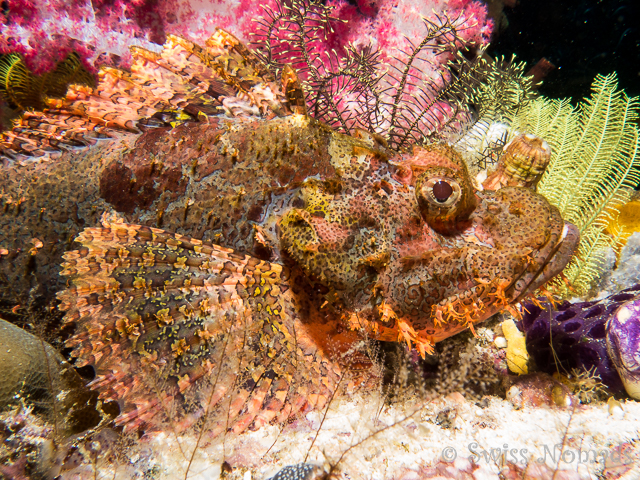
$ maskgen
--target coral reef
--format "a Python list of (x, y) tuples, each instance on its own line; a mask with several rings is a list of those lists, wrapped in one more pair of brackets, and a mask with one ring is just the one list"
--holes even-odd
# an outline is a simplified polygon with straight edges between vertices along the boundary
[(606, 404), (514, 408), (509, 401), (492, 396), (481, 402), (469, 401), (455, 395), (424, 401), (405, 397), (394, 403), (385, 403), (371, 391), (364, 396), (357, 395), (335, 399), (326, 414), (314, 412), (286, 426), (269, 425), (257, 431), (201, 444), (192, 455), (198, 437), (188, 432), (168, 432), (140, 439), (131, 445), (117, 445), (123, 454), (119, 462), (107, 450), (111, 444), (100, 441), (104, 448), (97, 457), (86, 456), (76, 471), (90, 478), (103, 476), (110, 478), (180, 478), (206, 479), (222, 477), (232, 479), (252, 478), (269, 479), (285, 467), (302, 463), (324, 466), (324, 472), (333, 471), (333, 478), (369, 479), (374, 478), (397, 478), (416, 479), (435, 473), (453, 478), (483, 478), (494, 480), (509, 478), (567, 478), (587, 480), (601, 474), (630, 473), (640, 454), (637, 443), (637, 418), (640, 413), (640, 403), (628, 401), (613, 415)]
[(636, 298), (622, 305), (608, 320), (606, 324), (606, 334), (607, 352), (619, 374), (626, 391), (632, 398), (640, 399), (640, 299)]
[[(635, 129), (622, 120), (625, 103), (631, 119), (636, 106), (605, 79), (597, 82), (593, 103), (584, 107), (579, 119), (592, 118), (595, 125), (567, 126), (579, 114), (559, 106), (570, 153), (558, 148), (556, 124), (534, 111), (549, 107), (534, 98), (518, 64), (480, 58), (487, 22), (476, 2), (453, 0), (415, 24), (426, 5), (362, 1), (359, 10), (344, 3), (269, 2), (256, 24), (247, 20), (263, 7), (245, 5), (238, 29), (255, 41), (256, 54), (222, 29), (201, 45), (171, 33), (197, 22), (180, 1), (169, 22), (168, 3), (128, 5), (113, 1), (111, 14), (129, 19), (125, 29), (147, 43), (167, 40), (163, 48), (132, 50), (130, 71), (103, 68), (96, 89), (75, 85), (63, 96), (41, 98), (45, 110), (27, 113), (0, 143), (0, 299), (10, 308), (35, 299), (52, 306), (57, 292), (66, 326), (77, 328), (67, 343), (78, 366), (93, 367), (97, 375), (90, 385), (104, 399), (121, 403), (117, 424), (144, 436), (121, 446), (129, 438), (101, 425), (75, 441), (61, 441), (55, 455), (37, 453), (54, 435), (45, 428), (30, 430), (39, 420), (27, 416), (13, 424), (9, 474), (40, 470), (84, 477), (127, 475), (205, 477), (217, 468), (233, 479), (289, 464), (272, 478), (325, 478), (345, 468), (345, 459), (373, 444), (363, 467), (348, 467), (354, 479), (378, 475), (411, 478), (434, 474), (466, 478), (497, 473), (474, 451), (478, 460), (445, 459), (444, 441), (455, 440), (458, 451), (480, 438), (490, 451), (503, 420), (534, 422), (563, 448), (628, 440), (628, 428), (603, 435), (584, 430), (585, 418), (633, 419), (634, 406), (579, 405), (599, 396), (599, 376), (616, 390), (604, 349), (604, 316), (621, 295), (598, 303), (567, 306), (556, 316), (533, 311), (523, 320), (530, 352), (550, 353), (539, 346), (560, 340), (563, 355), (578, 361), (569, 382), (539, 373), (512, 379), (507, 403), (489, 395), (502, 394), (507, 384), (505, 366), (517, 358), (515, 325), (502, 324), (508, 349), (498, 350), (486, 330), (476, 332), (474, 325), (526, 299), (563, 269), (577, 248), (578, 232), (549, 201), (534, 191), (550, 160), (554, 176), (570, 167), (560, 160), (581, 155), (595, 165), (602, 157), (585, 146), (596, 136), (611, 156), (605, 180), (584, 190), (596, 210), (575, 214), (584, 232), (619, 202), (635, 177), (620, 172), (636, 161), (631, 152)], [(373, 340), (401, 342), (415, 364), (434, 350), (434, 343), (470, 328), (471, 332), (438, 346), (440, 365), (431, 391), (406, 388), (402, 395), (382, 396), (379, 350)], [(523, 464), (505, 461), (507, 446), (502, 447), (502, 478), (569, 474), (523, 454)], [(499, 139), (485, 142), (484, 126), (504, 120)], [(495, 159), (495, 170), (484, 183), (472, 169)], [(402, 387), (411, 373), (401, 364), (394, 373)], [(441, 140), (457, 140), (468, 128), (470, 136), (452, 147)], [(413, 41), (398, 38), (410, 22)], [(539, 441), (507, 432), (528, 446)], [(478, 49), (466, 58), (457, 54), (462, 48)], [(34, 336), (29, 345), (50, 349)], [(560, 205), (567, 196), (547, 194)], [(102, 403), (87, 403), (100, 414)]]
[(545, 301), (541, 305), (525, 304), (525, 311), (520, 327), (525, 332), (528, 352), (535, 362), (537, 369), (550, 373), (559, 372), (565, 374), (573, 374), (572, 370), (583, 371), (590, 371), (595, 375), (613, 392), (621, 392), (623, 386), (612, 360), (607, 353), (606, 338), (606, 323), (624, 303), (636, 297), (640, 289), (638, 285), (621, 291), (599, 301), (582, 302), (573, 304), (566, 301), (554, 307)]
[(569, 386), (545, 373), (535, 373), (518, 377), (512, 383), (506, 394), (507, 400), (517, 409), (521, 409), (529, 407), (539, 408), (542, 407), (566, 408), (577, 404), (578, 400), (573, 396), (572, 391)]
[(138, 478), (158, 478), (159, 470), (156, 461), (149, 455), (148, 448), (138, 444), (136, 439), (124, 435), (103, 425), (98, 429), (80, 432), (76, 435), (60, 435), (51, 424), (31, 408), (17, 407), (0, 413), (0, 477), (10, 479), (62, 479), (87, 480), (94, 479), (101, 470), (111, 470), (115, 473), (111, 477), (131, 479)]
[(33, 414), (29, 408), (4, 411), (0, 415), (0, 425), (1, 429), (0, 438), (0, 477), (11, 479), (51, 478), (56, 466), (56, 448), (54, 440), (54, 429), (51, 424)]
[(0, 360), (4, 367), (4, 378), (0, 388), (0, 410), (20, 398), (43, 397), (43, 404), (50, 402), (52, 397), (57, 395), (58, 391), (69, 388), (68, 384), (74, 381), (64, 377), (74, 376), (75, 372), (65, 361), (59, 353), (53, 349), (50, 345), (7, 321), (0, 319)]

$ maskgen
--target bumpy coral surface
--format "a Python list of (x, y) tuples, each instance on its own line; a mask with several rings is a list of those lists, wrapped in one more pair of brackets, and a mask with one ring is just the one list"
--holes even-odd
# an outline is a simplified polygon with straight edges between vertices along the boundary
[[(77, 324), (77, 333), (68, 343), (81, 363), (93, 365), (98, 373), (91, 386), (123, 406), (118, 422), (131, 428), (165, 419), (180, 428), (201, 420), (215, 432), (244, 430), (288, 418), (305, 409), (323, 407), (338, 390), (367, 384), (376, 374), (362, 338), (402, 341), (426, 354), (434, 343), (461, 331), (524, 298), (564, 268), (578, 241), (576, 232), (543, 197), (524, 187), (506, 187), (493, 191), (475, 192), (461, 156), (449, 146), (435, 145), (399, 152), (389, 149), (379, 136), (358, 130), (355, 136), (342, 135), (308, 116), (296, 102), (303, 96), (293, 70), (284, 73), (281, 87), (259, 61), (231, 35), (220, 30), (202, 47), (174, 36), (159, 55), (137, 49), (131, 74), (107, 68), (96, 91), (77, 86), (43, 113), (28, 113), (16, 129), (2, 138), (2, 153), (12, 164), (0, 171), (4, 209), (0, 211), (0, 245), (5, 251), (0, 262), (3, 300), (15, 303), (38, 290), (59, 294), (67, 322)], [(77, 249), (65, 254), (61, 280), (57, 266), (75, 237)]]
[(3, 376), (0, 385), (0, 410), (4, 410), (11, 406), (24, 404), (37, 407), (37, 411), (46, 413), (46, 417), (61, 432), (74, 433), (96, 425), (100, 420), (98, 413), (95, 409), (96, 395), (85, 387), (84, 382), (70, 364), (47, 342), (0, 318), (0, 362), (2, 366)]
[[(7, 321), (0, 319), (0, 361), (3, 366), (3, 380), (0, 386), (0, 409), (16, 401), (16, 398), (33, 396), (46, 401), (59, 390), (64, 388), (64, 374), (70, 367), (58, 352), (50, 345)], [(76, 373), (71, 368), (69, 375)]]
[(636, 298), (640, 289), (640, 285), (635, 286), (621, 291), (599, 301), (582, 302), (573, 304), (566, 301), (554, 308), (548, 303), (543, 303), (543, 308), (530, 304), (526, 304), (522, 324), (527, 340), (527, 350), (534, 360), (538, 369), (551, 373), (558, 371), (562, 373), (571, 373), (572, 368), (579, 371), (590, 370), (600, 376), (601, 381), (614, 392), (622, 392), (623, 385), (612, 361), (607, 353), (606, 336), (606, 323), (624, 303)]
[(624, 304), (609, 319), (606, 325), (607, 351), (621, 378), (627, 392), (632, 398), (640, 399), (640, 300), (637, 296), (635, 299)]

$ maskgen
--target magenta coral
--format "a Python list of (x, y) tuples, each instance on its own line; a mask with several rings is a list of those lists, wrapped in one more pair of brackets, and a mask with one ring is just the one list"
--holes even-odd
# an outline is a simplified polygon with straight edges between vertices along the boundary
[(136, 45), (157, 51), (169, 32), (202, 42), (213, 33), (216, 27), (226, 28), (236, 33), (240, 33), (244, 18), (255, 16), (258, 6), (246, 0), (238, 2), (219, 2), (212, 5), (199, 4), (196, 10), (188, 0), (98, 0), (90, 1), (76, 0), (67, 2), (52, 0), (40, 3), (34, 3), (28, 0), (9, 0), (0, 38), (0, 53), (19, 53), (23, 55), (30, 69), (37, 74), (50, 70), (71, 51), (76, 50), (89, 65), (110, 63), (109, 58), (114, 56), (126, 65), (129, 59), (129, 46)]
[(357, 8), (342, 0), (333, 0), (328, 3), (334, 8), (333, 15), (346, 23), (336, 29), (342, 44), (351, 43), (357, 46), (372, 45), (380, 50), (386, 59), (391, 59), (396, 49), (406, 48), (408, 39), (422, 39), (427, 32), (422, 17), (433, 20), (435, 16), (447, 14), (449, 18), (456, 19), (459, 26), (459, 34), (466, 43), (487, 44), (493, 28), (493, 22), (488, 19), (486, 7), (478, 1), (458, 0), (443, 1), (379, 0), (360, 0)]
[[(109, 54), (128, 59), (128, 46), (133, 44), (156, 50), (168, 33), (177, 34), (201, 43), (212, 34), (215, 27), (225, 28), (246, 41), (255, 30), (254, 19), (267, 10), (275, 8), (274, 0), (259, 5), (249, 0), (229, 1), (206, 3), (187, 0), (114, 0), (72, 1), (50, 0), (41, 3), (28, 0), (8, 0), (0, 41), (0, 53), (20, 52), (34, 73), (41, 73), (49, 69), (74, 49), (90, 64), (99, 59), (99, 64), (107, 61)], [(486, 9), (480, 2), (465, 0), (408, 1), (404, 0), (361, 0), (357, 7), (342, 0), (331, 0), (328, 4), (333, 20), (334, 33), (326, 40), (325, 49), (339, 52), (351, 44), (358, 50), (370, 45), (382, 52), (383, 60), (391, 59), (395, 49), (407, 47), (407, 38), (419, 38), (427, 32), (420, 17), (447, 12), (449, 17), (458, 21), (462, 38), (467, 42), (486, 43), (492, 29), (492, 22), (487, 19)]]

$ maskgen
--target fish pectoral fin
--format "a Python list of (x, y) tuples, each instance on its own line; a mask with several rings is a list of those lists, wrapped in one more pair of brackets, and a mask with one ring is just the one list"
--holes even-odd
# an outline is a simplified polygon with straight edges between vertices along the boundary
[(413, 344), (418, 351), (423, 360), (428, 353), (430, 355), (434, 353), (434, 344), (430, 339), (421, 332), (416, 332), (411, 324), (400, 318), (397, 323), (398, 325), (398, 342), (405, 342), (410, 350)]
[[(191, 404), (213, 404), (223, 397), (220, 391), (238, 393), (242, 384), (245, 392), (259, 379), (244, 378), (247, 372), (265, 371), (262, 375), (292, 377), (296, 368), (286, 358), (286, 335), (293, 336), (291, 322), (285, 310), (287, 286), (282, 277), (283, 267), (212, 244), (154, 228), (107, 221), (102, 228), (86, 228), (75, 240), (82, 246), (65, 254), (62, 274), (68, 277), (70, 287), (59, 294), (60, 308), (66, 311), (65, 322), (77, 324), (76, 333), (67, 343), (79, 360), (78, 365), (91, 364), (96, 368), (96, 377), (91, 386), (100, 389), (102, 398), (119, 401), (125, 406), (118, 420), (129, 428), (149, 424), (160, 413), (165, 418), (177, 419), (196, 414), (183, 412), (177, 398), (191, 398)], [(224, 383), (235, 377), (232, 386)]]

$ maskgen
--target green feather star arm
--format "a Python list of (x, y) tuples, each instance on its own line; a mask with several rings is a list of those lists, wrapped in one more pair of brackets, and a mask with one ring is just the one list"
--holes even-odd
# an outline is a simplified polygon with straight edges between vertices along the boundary
[(557, 280), (550, 290), (564, 297), (586, 295), (602, 272), (607, 249), (619, 244), (623, 239), (605, 233), (605, 228), (618, 214), (617, 207), (629, 201), (633, 188), (640, 183), (640, 167), (638, 117), (640, 105), (637, 98), (630, 98), (618, 88), (616, 73), (595, 78), (592, 88), (592, 95), (574, 107), (567, 98), (554, 100), (535, 95), (529, 78), (525, 77), (523, 64), (517, 64), (512, 61), (505, 64), (501, 59), (494, 61), (496, 75), (488, 75), (486, 81), (478, 88), (474, 97), (478, 119), (456, 145), (463, 152), (474, 176), (496, 164), (503, 154), (505, 145), (521, 133), (533, 134), (543, 139), (550, 145), (552, 152), (551, 161), (536, 189), (559, 209), (564, 219), (576, 225), (581, 232), (581, 241), (576, 256), (563, 272), (566, 280)]
[(629, 201), (632, 190), (640, 181), (639, 133), (637, 124), (639, 103), (637, 98), (628, 98), (625, 93), (617, 88), (616, 74), (595, 77), (592, 96), (580, 103), (577, 108), (572, 107), (567, 100), (550, 100), (540, 97), (518, 114), (511, 125), (512, 130), (525, 131), (542, 137), (549, 143), (553, 151), (551, 163), (538, 187), (538, 191), (559, 208), (564, 218), (573, 223), (580, 229), (582, 238), (577, 254), (564, 272), (574, 292), (564, 283), (557, 282), (554, 289), (563, 296), (586, 294), (600, 274), (606, 250), (621, 240), (605, 234), (604, 229), (617, 213), (617, 207)]

